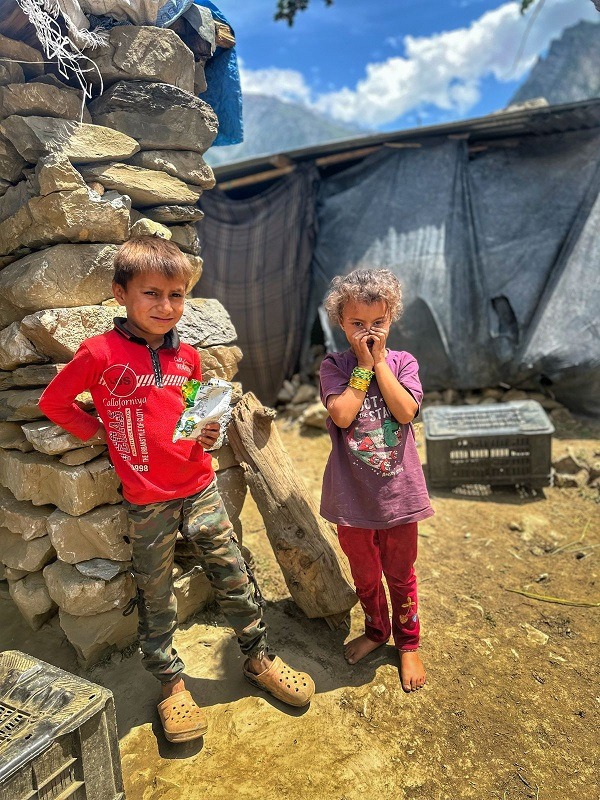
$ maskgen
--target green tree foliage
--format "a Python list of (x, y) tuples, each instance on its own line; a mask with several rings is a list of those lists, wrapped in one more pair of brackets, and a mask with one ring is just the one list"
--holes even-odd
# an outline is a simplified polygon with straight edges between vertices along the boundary
[(525, 13), (525, 12), (530, 5), (536, 1), (534, 0), (521, 0), (520, 5), (521, 14)]
[[(305, 11), (310, 3), (310, 0), (278, 0), (277, 5), (277, 9), (275, 15), (275, 20), (283, 20), (287, 21), (288, 25), (292, 26), (294, 22), (296, 14), (300, 11)], [(325, 4), (330, 7), (333, 3), (333, 0), (324, 0)]]

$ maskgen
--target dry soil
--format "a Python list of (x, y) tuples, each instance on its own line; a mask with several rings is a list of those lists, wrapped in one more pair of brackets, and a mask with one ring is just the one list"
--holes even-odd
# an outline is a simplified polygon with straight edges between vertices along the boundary
[[(114, 691), (127, 800), (215, 800), (288, 798), (292, 800), (482, 800), (596, 800), (598, 796), (598, 641), (600, 608), (544, 602), (510, 592), (515, 589), (577, 602), (600, 603), (598, 568), (600, 519), (597, 490), (550, 488), (536, 494), (513, 490), (469, 495), (435, 492), (432, 497), (436, 515), (421, 525), (418, 567), (423, 634), (422, 655), (428, 670), (428, 685), (415, 695), (405, 695), (399, 686), (396, 652), (388, 645), (351, 669), (341, 656), (346, 630), (331, 632), (321, 620), (307, 620), (291, 601), (252, 500), (248, 499), (243, 513), (244, 541), (254, 553), (257, 575), (269, 603), (266, 611), (272, 648), (293, 664), (313, 673), (318, 690), (309, 710), (293, 711), (258, 691), (241, 678), (242, 659), (232, 634), (217, 611), (200, 614), (179, 631), (175, 641), (188, 666), (189, 688), (209, 713), (210, 729), (204, 740), (181, 746), (165, 742), (155, 715), (156, 684), (142, 669), (137, 651), (126, 658), (119, 654), (87, 674), (78, 667), (56, 619), (35, 634), (26, 631), (6, 593), (0, 593), (1, 647), (18, 648), (86, 677)], [(282, 420), (277, 423), (285, 444), (316, 500), (330, 441), (326, 433), (304, 433)], [(598, 429), (575, 422), (561, 428), (552, 446), (556, 455), (570, 446), (593, 461), (600, 457)], [(362, 631), (361, 613), (357, 607), (352, 611), (352, 636)], [(422, 431), (417, 433), (425, 461)]]

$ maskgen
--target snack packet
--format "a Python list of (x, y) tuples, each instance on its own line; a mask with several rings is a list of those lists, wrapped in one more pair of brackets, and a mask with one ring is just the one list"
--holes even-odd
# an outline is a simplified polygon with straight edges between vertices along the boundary
[(185, 404), (185, 408), (175, 428), (172, 441), (175, 442), (181, 439), (193, 440), (198, 438), (203, 427), (209, 422), (219, 422), (221, 426), (221, 432), (217, 441), (210, 449), (214, 449), (221, 446), (231, 415), (230, 403), (232, 392), (232, 387), (230, 383), (220, 379), (212, 378), (204, 382), (194, 379), (188, 380), (182, 387), (182, 393)]

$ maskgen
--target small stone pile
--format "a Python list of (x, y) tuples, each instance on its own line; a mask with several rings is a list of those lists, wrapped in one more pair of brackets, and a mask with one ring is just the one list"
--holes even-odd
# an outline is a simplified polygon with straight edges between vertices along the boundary
[[(44, 418), (37, 405), (41, 392), (87, 337), (110, 330), (114, 316), (124, 313), (111, 299), (112, 261), (118, 246), (132, 235), (155, 234), (174, 241), (191, 261), (194, 283), (201, 277), (202, 261), (194, 223), (203, 216), (196, 203), (203, 191), (215, 185), (214, 175), (201, 157), (218, 133), (215, 112), (194, 94), (202, 90), (202, 64), (173, 30), (150, 27), (114, 27), (107, 46), (90, 54), (101, 68), (105, 91), (84, 108), (81, 94), (45, 70), (41, 52), (0, 35), (0, 580), (7, 581), (10, 595), (31, 627), (37, 629), (58, 611), (61, 626), (83, 663), (93, 664), (115, 647), (122, 648), (136, 639), (137, 613), (124, 617), (122, 611), (135, 592), (130, 566), (131, 552), (118, 480), (102, 444), (92, 440), (84, 444)], [(218, 300), (188, 299), (179, 330), (182, 340), (199, 349), (206, 377), (234, 378), (241, 355), (229, 316)], [(198, 611), (211, 597), (210, 586), (202, 572), (186, 570), (189, 554), (182, 540), (176, 550), (175, 576), (180, 621)], [(245, 482), (228, 444), (212, 455), (221, 492), (236, 528), (246, 491)], [(91, 397), (81, 394), (79, 404), (93, 412)]]

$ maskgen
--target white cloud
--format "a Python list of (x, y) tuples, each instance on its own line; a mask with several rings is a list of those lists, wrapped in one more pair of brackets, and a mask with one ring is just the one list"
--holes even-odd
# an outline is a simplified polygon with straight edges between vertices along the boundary
[(241, 83), (243, 92), (251, 94), (262, 94), (276, 97), (287, 102), (295, 102), (307, 105), (311, 105), (311, 90), (304, 77), (300, 72), (289, 69), (270, 68), (255, 70), (246, 69), (240, 59), (240, 71)]
[(491, 75), (501, 82), (520, 79), (531, 67), (537, 58), (564, 29), (583, 19), (598, 21), (598, 14), (590, 0), (546, 0), (524, 41), (525, 32), (531, 19), (532, 10), (522, 17), (517, 2), (506, 2), (494, 10), (486, 12), (469, 26), (424, 37), (403, 36), (405, 55), (392, 57), (384, 61), (367, 64), (365, 77), (354, 86), (315, 95), (302, 74), (294, 70), (267, 69), (255, 71), (243, 70), (243, 88), (248, 92), (271, 94), (284, 99), (303, 103), (342, 121), (375, 127), (389, 123), (407, 112), (429, 104), (443, 110), (464, 114), (479, 101), (481, 79)]

